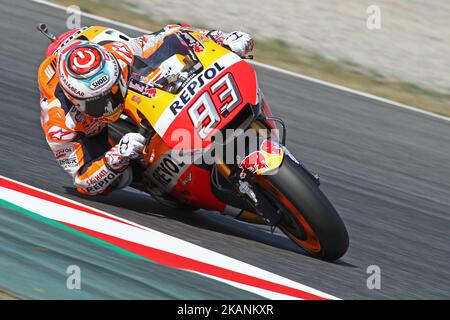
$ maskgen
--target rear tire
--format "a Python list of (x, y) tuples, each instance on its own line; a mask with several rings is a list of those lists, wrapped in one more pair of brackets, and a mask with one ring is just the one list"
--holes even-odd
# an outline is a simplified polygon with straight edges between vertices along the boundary
[(345, 254), (349, 245), (349, 237), (344, 224), (334, 207), (304, 169), (293, 161), (290, 157), (286, 156), (282, 165), (276, 175), (259, 176), (257, 183), (262, 191), (283, 214), (283, 218), (278, 226), (289, 238), (311, 254), (321, 259), (329, 261), (337, 260)]

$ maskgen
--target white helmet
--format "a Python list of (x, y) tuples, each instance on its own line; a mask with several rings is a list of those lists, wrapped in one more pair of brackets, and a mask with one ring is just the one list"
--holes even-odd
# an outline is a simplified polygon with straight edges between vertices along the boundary
[(112, 122), (118, 119), (123, 110), (123, 105), (127, 92), (126, 80), (121, 66), (113, 54), (102, 46), (92, 42), (81, 40), (76, 40), (59, 53), (57, 64), (57, 68), (61, 87), (64, 93), (67, 97), (80, 111), (105, 122)]

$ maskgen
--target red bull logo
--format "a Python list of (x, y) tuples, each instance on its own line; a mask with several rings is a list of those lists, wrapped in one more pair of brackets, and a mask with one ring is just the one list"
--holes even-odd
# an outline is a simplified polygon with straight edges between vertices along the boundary
[(252, 152), (248, 156), (244, 158), (239, 166), (243, 169), (253, 174), (259, 174), (257, 175), (265, 174), (269, 172), (273, 172), (273, 170), (279, 168), (283, 160), (284, 154), (283, 150), (278, 143), (268, 140), (264, 140), (260, 147), (260, 150)]
[(278, 144), (274, 142), (269, 140), (265, 140), (262, 144), (260, 149), (265, 152), (270, 154), (275, 155), (282, 156), (283, 154), (282, 150)]
[(251, 153), (251, 154), (244, 158), (240, 165), (240, 168), (245, 169), (250, 172), (252, 173), (256, 173), (261, 170), (269, 168), (268, 167), (267, 161), (266, 159), (264, 155), (264, 154), (259, 151), (256, 151)]
[(196, 43), (193, 47), (193, 48), (196, 53), (200, 53), (204, 51), (204, 48), (201, 46), (197, 44)]
[(154, 88), (147, 88), (143, 93), (143, 95), (148, 96), (146, 97), (152, 98), (156, 97), (157, 93), (157, 90)]

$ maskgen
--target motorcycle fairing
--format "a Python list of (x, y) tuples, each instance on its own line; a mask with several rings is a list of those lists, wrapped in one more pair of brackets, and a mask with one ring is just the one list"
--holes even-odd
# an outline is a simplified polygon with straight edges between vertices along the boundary
[[(233, 53), (212, 41), (204, 41), (202, 51), (195, 54), (204, 68), (185, 83), (179, 93), (175, 94), (154, 86), (148, 83), (132, 83), (126, 102), (127, 113), (134, 119), (139, 122), (144, 118), (152, 125), (158, 135), (160, 135), (169, 147), (188, 149), (205, 148), (210, 145), (210, 137), (219, 130), (225, 127), (238, 112), (248, 104), (256, 105), (257, 99), (257, 82), (255, 72), (251, 66)], [(209, 131), (200, 136), (202, 128), (195, 128), (190, 110), (195, 104), (199, 104), (199, 99), (206, 99), (215, 109), (217, 124)], [(230, 113), (224, 113), (219, 109), (226, 107), (229, 97), (223, 97), (223, 90), (227, 90), (231, 84), (233, 92), (230, 96), (238, 95)], [(190, 141), (180, 141), (175, 131), (183, 129), (195, 134)], [(222, 81), (222, 88), (215, 85)], [(197, 38), (198, 34), (192, 33)]]

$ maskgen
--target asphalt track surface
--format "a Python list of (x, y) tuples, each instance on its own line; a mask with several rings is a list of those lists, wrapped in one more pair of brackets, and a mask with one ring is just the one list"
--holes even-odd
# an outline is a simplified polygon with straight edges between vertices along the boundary
[[(93, 198), (76, 195), (69, 178), (55, 162), (49, 150), (40, 127), (36, 72), (48, 41), (34, 30), (37, 22), (46, 22), (56, 33), (65, 31), (66, 12), (24, 0), (8, 1), (0, 0), (0, 29), (1, 39), (0, 62), (0, 174), (70, 198), (257, 266), (344, 299), (383, 299), (387, 298), (414, 299), (433, 298), (450, 299), (450, 122), (390, 106), (384, 103), (263, 68), (256, 68), (260, 83), (275, 113), (285, 119), (288, 129), (288, 147), (313, 170), (321, 174), (323, 190), (340, 213), (349, 231), (351, 243), (349, 251), (338, 263), (328, 263), (308, 257), (280, 233), (270, 234), (267, 228), (245, 224), (216, 214), (203, 211), (198, 213), (170, 211), (141, 194), (128, 190), (117, 192), (107, 197)], [(381, 268), (381, 290), (369, 290), (366, 285), (366, 268), (374, 264)], [(99, 24), (90, 19), (82, 18), (83, 25)]]

